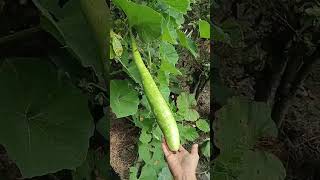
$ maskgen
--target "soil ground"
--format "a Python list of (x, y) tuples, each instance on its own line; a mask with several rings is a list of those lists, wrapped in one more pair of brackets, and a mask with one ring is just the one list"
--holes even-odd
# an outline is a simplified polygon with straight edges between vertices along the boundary
[(135, 127), (134, 125), (130, 123), (130, 120), (126, 119), (118, 119), (112, 118), (110, 123), (110, 163), (113, 168), (117, 174), (119, 174), (120, 178), (124, 180), (129, 178), (129, 168), (134, 165), (134, 163), (137, 158), (137, 145), (139, 134), (139, 128)]

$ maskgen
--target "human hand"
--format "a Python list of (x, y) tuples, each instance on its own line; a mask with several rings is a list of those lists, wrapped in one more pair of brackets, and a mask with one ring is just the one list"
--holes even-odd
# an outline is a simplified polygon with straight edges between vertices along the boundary
[(165, 156), (170, 170), (175, 180), (196, 180), (196, 170), (199, 159), (198, 150), (198, 144), (194, 144), (192, 147), (191, 152), (190, 154), (186, 149), (184, 149), (182, 145), (177, 152), (174, 152), (170, 151), (164, 139), (163, 138), (162, 147)]

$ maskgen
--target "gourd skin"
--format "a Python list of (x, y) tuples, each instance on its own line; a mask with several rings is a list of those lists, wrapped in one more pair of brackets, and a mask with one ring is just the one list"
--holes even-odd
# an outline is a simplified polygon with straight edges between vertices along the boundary
[(171, 151), (178, 151), (180, 144), (180, 138), (178, 129), (177, 124), (169, 107), (167, 103), (160, 92), (151, 75), (144, 63), (139, 52), (133, 35), (131, 35), (132, 48), (134, 57), (135, 64), (136, 64), (140, 74), (142, 81), (143, 88), (149, 103), (153, 112), (162, 131), (165, 137), (167, 145)]

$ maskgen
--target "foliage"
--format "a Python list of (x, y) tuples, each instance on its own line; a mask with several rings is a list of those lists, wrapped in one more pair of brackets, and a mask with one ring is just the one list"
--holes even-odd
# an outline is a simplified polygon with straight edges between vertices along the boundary
[(214, 179), (220, 180), (225, 179), (285, 179), (285, 169), (279, 159), (271, 153), (265, 152), (256, 148), (256, 144), (259, 138), (264, 137), (277, 137), (277, 127), (270, 117), (271, 111), (267, 104), (258, 102), (253, 102), (243, 98), (235, 97), (229, 100), (227, 105), (226, 105), (217, 112), (218, 118), (214, 123), (215, 135), (214, 141), (216, 146), (220, 149), (221, 153), (214, 161), (213, 174)]
[[(96, 114), (89, 108), (89, 104), (102, 109), (106, 104), (106, 61), (107, 57), (105, 53), (107, 49), (103, 44), (107, 42), (109, 24), (107, 3), (101, 0), (97, 10), (93, 12), (90, 5), (83, 1), (73, 0), (65, 1), (62, 6), (60, 0), (33, 0), (34, 5), (40, 12), (40, 27), (51, 35), (50, 41), (56, 40), (60, 47), (49, 49), (47, 55), (39, 57), (5, 57), (0, 59), (0, 83), (7, 87), (0, 89), (1, 105), (0, 115), (1, 119), (0, 142), (6, 149), (11, 159), (15, 161), (24, 179), (54, 173), (63, 169), (74, 170), (74, 179), (81, 178), (92, 179), (87, 175), (83, 176), (78, 174), (84, 173), (87, 165), (91, 167), (96, 166), (103, 161), (98, 161), (96, 151), (89, 146), (89, 139), (94, 135), (95, 125), (100, 133), (107, 139), (105, 117)], [(102, 170), (100, 174), (106, 174), (107, 170)], [(99, 18), (99, 25), (94, 21)], [(104, 166), (107, 161), (103, 160)], [(95, 119), (97, 123), (93, 124)], [(97, 37), (104, 37), (103, 39)]]
[[(120, 92), (118, 88), (111, 88), (111, 93), (115, 96), (121, 94), (131, 98), (121, 98), (122, 101), (116, 101), (120, 98), (111, 96), (111, 105), (119, 104), (112, 107), (112, 111), (117, 115), (117, 118), (124, 117), (131, 117), (135, 125), (140, 128), (140, 135), (138, 145), (138, 159), (136, 165), (130, 168), (130, 179), (168, 179), (172, 176), (165, 162), (161, 146), (163, 134), (153, 115), (141, 85), (141, 81), (136, 67), (132, 59), (130, 45), (130, 29), (136, 36), (139, 50), (148, 69), (154, 78), (157, 85), (161, 93), (170, 107), (178, 123), (178, 127), (182, 144), (194, 141), (200, 136), (198, 132), (209, 133), (209, 123), (204, 119), (199, 119), (200, 115), (196, 110), (197, 103), (194, 95), (187, 92), (182, 92), (178, 94), (174, 93), (172, 89), (180, 89), (179, 84), (173, 83), (173, 79), (175, 79), (185, 75), (176, 66), (180, 58), (176, 48), (182, 47), (189, 51), (194, 58), (198, 58), (199, 56), (196, 43), (186, 34), (183, 31), (184, 16), (191, 8), (191, 3), (189, 0), (177, 1), (168, 1), (164, 0), (154, 1), (139, 1), (113, 0), (115, 7), (114, 11), (120, 10), (120, 13), (114, 17), (115, 25), (111, 33), (111, 51), (114, 67), (114, 75), (121, 76), (123, 80), (113, 80), (111, 86), (117, 87), (121, 86), (121, 82), (126, 81), (127, 85)], [(200, 20), (198, 25), (199, 31), (198, 37), (209, 38), (210, 26), (205, 20)], [(136, 104), (136, 99), (141, 100)], [(119, 112), (124, 115), (119, 117)], [(132, 103), (129, 109), (128, 103)], [(120, 69), (116, 68), (120, 64)]]
[[(217, 0), (212, 3), (215, 9), (214, 18), (213, 36), (215, 53), (213, 57), (214, 73), (213, 94), (215, 106), (222, 107), (217, 113), (219, 121), (216, 125), (215, 140), (214, 145), (218, 146), (221, 152), (215, 159), (214, 176), (221, 179), (263, 179), (267, 177), (271, 179), (285, 179), (285, 169), (277, 157), (272, 154), (258, 150), (255, 145), (258, 137), (271, 136), (279, 128), (288, 108), (291, 104), (291, 100), (295, 95), (298, 88), (302, 85), (304, 80), (311, 71), (313, 66), (319, 57), (319, 31), (319, 2), (315, 0), (299, 1), (288, 1), (266, 0), (223, 1)], [(234, 94), (224, 86), (220, 73), (222, 69), (220, 65), (226, 57), (244, 67), (244, 74), (248, 75), (253, 78), (255, 82), (252, 100), (243, 102), (236, 98), (231, 98)], [(261, 123), (260, 119), (270, 126), (265, 133), (260, 133), (255, 127), (253, 132), (245, 121), (255, 119), (256, 123)], [(260, 102), (267, 102), (272, 107), (262, 108)], [(232, 112), (241, 115), (237, 118), (232, 116)], [(247, 110), (253, 107), (258, 111)], [(275, 121), (277, 126), (269, 123)], [(252, 114), (256, 118), (251, 118)], [(230, 136), (231, 132), (235, 136)]]

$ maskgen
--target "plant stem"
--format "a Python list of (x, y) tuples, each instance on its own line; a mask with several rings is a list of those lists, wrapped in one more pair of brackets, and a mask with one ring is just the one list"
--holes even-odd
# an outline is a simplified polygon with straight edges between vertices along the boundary
[(150, 49), (150, 45), (148, 42), (147, 50), (148, 48), (148, 52), (149, 64), (148, 62), (149, 66), (150, 71), (152, 66), (151, 55)]
[(34, 34), (42, 31), (42, 28), (39, 26), (35, 26), (37, 27), (28, 28), (30, 29), (25, 29), (21, 31), (16, 32), (13, 34), (5, 36), (0, 38), (0, 45), (6, 44), (11, 42), (19, 40), (25, 37), (30, 36)]
[(291, 83), (291, 85), (289, 89), (286, 94), (282, 94), (282, 96), (277, 98), (277, 100), (274, 105), (272, 111), (272, 116), (273, 120), (277, 123), (278, 127), (281, 128), (284, 117), (289, 107), (290, 103), (295, 95), (298, 88), (300, 87), (311, 71), (314, 64), (320, 61), (320, 55), (319, 48), (317, 48), (317, 49), (313, 55), (305, 58), (307, 59), (296, 74), (294, 79)]

